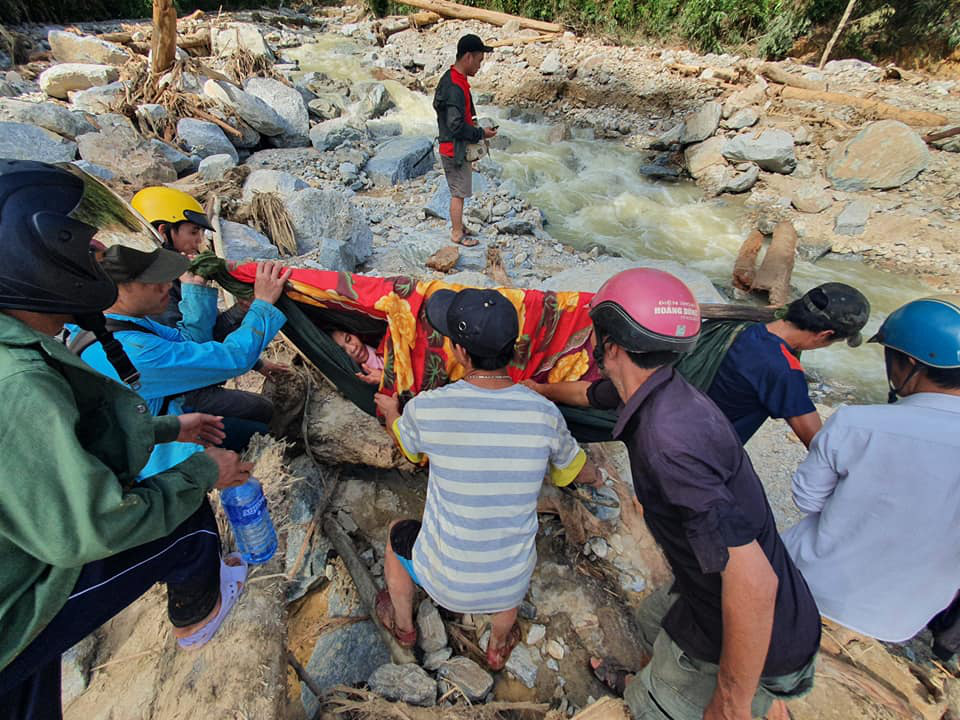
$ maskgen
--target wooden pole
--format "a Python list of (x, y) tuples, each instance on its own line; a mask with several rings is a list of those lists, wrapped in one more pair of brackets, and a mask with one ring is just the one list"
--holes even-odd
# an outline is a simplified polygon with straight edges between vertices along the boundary
[(437, 13), (440, 17), (468, 20), (477, 20), (498, 26), (502, 26), (513, 20), (517, 21), (521, 27), (535, 30), (545, 33), (563, 33), (563, 27), (556, 23), (544, 22), (500, 12), (481, 9), (459, 4), (448, 0), (412, 0), (408, 2), (404, 0), (403, 4)]
[(856, 0), (849, 0), (849, 1), (842, 17), (833, 35), (828, 43), (820, 60), (818, 68), (822, 70), (827, 61), (830, 54), (844, 27), (849, 19)]
[(152, 52), (152, 61), (151, 70), (156, 76), (170, 69), (175, 61), (177, 44), (177, 16), (172, 0), (153, 0), (153, 28), (151, 48)]
[(783, 98), (803, 101), (844, 105), (858, 108), (871, 113), (879, 118), (897, 120), (909, 125), (923, 127), (938, 127), (946, 125), (948, 120), (945, 116), (931, 112), (910, 110), (872, 99), (864, 98), (844, 93), (809, 90), (795, 87), (771, 84), (767, 91), (772, 95), (778, 95)]

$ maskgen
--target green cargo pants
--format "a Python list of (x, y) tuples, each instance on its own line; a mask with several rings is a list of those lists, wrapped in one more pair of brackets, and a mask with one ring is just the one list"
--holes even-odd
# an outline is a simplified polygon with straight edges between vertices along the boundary
[[(690, 658), (660, 627), (662, 620), (674, 599), (664, 590), (653, 593), (644, 603), (639, 613), (639, 617), (645, 648), (652, 653), (652, 661), (626, 685), (624, 697), (635, 720), (701, 720), (715, 690), (718, 665)], [(752, 705), (752, 717), (763, 719), (775, 699), (787, 700), (803, 696), (812, 689), (815, 664), (815, 657), (802, 669), (787, 675), (762, 678)]]

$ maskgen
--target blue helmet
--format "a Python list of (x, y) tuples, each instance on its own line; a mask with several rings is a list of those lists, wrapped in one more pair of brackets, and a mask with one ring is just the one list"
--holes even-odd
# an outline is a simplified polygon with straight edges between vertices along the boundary
[(908, 355), (924, 365), (939, 368), (960, 368), (960, 296), (927, 297), (912, 301), (901, 307), (889, 315), (869, 342), (875, 342)]

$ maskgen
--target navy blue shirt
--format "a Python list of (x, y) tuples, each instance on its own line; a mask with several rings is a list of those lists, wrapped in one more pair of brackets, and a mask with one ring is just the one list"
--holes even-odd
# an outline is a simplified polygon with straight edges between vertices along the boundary
[[(669, 366), (657, 370), (622, 407), (612, 436), (624, 442), (628, 450), (635, 492), (643, 507), (643, 517), (673, 570), (678, 598), (663, 620), (663, 630), (691, 657), (716, 664), (721, 657), (723, 636), (721, 572), (726, 568), (730, 549), (757, 541), (778, 578), (772, 637), (762, 675), (767, 676), (785, 675), (801, 669), (819, 649), (821, 618), (811, 593), (781, 541), (765, 492), (739, 439), (716, 405)], [(621, 400), (609, 379), (592, 384), (587, 393), (592, 407), (615, 410)]]
[(799, 360), (785, 341), (768, 330), (764, 324), (756, 324), (743, 330), (727, 352), (707, 393), (732, 423), (742, 443), (746, 443), (768, 418), (790, 418), (814, 412), (816, 408), (810, 399), (804, 370)]

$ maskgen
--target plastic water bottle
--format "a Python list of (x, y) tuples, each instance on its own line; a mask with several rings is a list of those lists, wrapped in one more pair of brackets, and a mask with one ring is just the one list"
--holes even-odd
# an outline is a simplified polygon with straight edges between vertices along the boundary
[(242, 485), (222, 490), (220, 494), (222, 504), (232, 527), (239, 551), (247, 563), (260, 564), (267, 562), (274, 555), (278, 544), (277, 537), (260, 483), (252, 477)]

